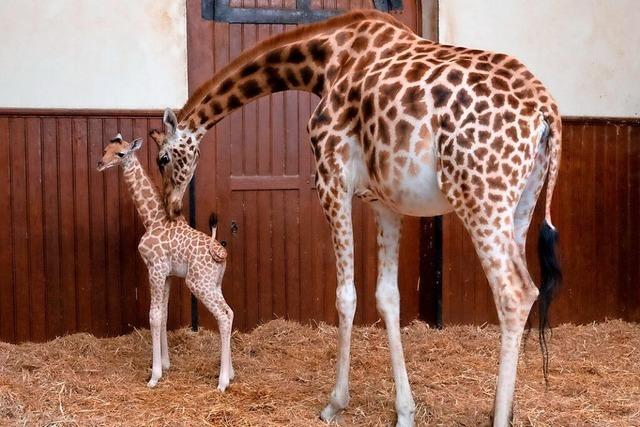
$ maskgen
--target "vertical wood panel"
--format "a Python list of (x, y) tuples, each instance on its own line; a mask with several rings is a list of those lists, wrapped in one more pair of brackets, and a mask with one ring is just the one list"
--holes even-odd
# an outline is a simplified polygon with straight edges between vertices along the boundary
[(16, 340), (21, 341), (30, 339), (30, 308), (29, 285), (29, 240), (28, 219), (27, 184), (26, 146), (25, 135), (25, 120), (21, 118), (10, 119), (11, 154), (12, 176), (11, 182), (13, 239), (12, 245), (13, 253), (14, 277), (15, 328)]
[(2, 283), (0, 283), (0, 340), (11, 342), (15, 340), (14, 321), (14, 280), (13, 257), (14, 253), (13, 240), (12, 205), (11, 201), (13, 196), (11, 183), (12, 179), (11, 146), (9, 119), (5, 117), (0, 117), (0, 141), (7, 141), (0, 144), (0, 179), (5, 185), (0, 186), (0, 221), (3, 225), (0, 229), (0, 241), (6, 242), (0, 249), (0, 270), (2, 274)]
[[(105, 174), (113, 174), (113, 170), (99, 173), (96, 171), (89, 174), (90, 198), (91, 213), (90, 218), (91, 246), (91, 307), (93, 331), (97, 336), (106, 336), (108, 331), (107, 310), (106, 299), (108, 282), (106, 276), (107, 269), (106, 256), (105, 213), (105, 184), (104, 180)], [(101, 118), (88, 118), (89, 164), (93, 169), (103, 153), (103, 146), (107, 143), (103, 137), (102, 122)]]
[[(620, 283), (627, 284), (621, 293), (620, 301), (626, 319), (636, 322), (640, 321), (640, 273), (640, 263), (638, 259), (639, 250), (638, 245), (640, 241), (640, 226), (638, 222), (638, 212), (640, 208), (640, 126), (636, 126), (626, 129), (618, 129), (618, 133), (626, 134), (626, 145), (625, 150), (630, 154), (626, 157), (618, 154), (618, 166), (628, 172), (620, 184), (622, 191), (627, 191), (626, 208), (623, 216), (624, 244), (619, 247), (620, 257), (626, 261), (621, 267)], [(622, 149), (622, 144), (618, 145)]]
[(43, 341), (46, 337), (44, 258), (42, 195), (42, 158), (41, 145), (42, 139), (39, 118), (31, 117), (26, 120), (27, 180), (28, 220), (29, 272), (28, 276), (30, 314), (30, 336), (32, 340)]
[[(307, 322), (312, 318), (313, 300), (312, 289), (315, 285), (312, 274), (312, 245), (318, 232), (313, 226), (312, 206), (318, 203), (316, 192), (303, 190), (299, 192), (300, 197), (299, 218), (300, 245), (299, 249), (300, 271), (300, 321)], [(299, 153), (300, 176), (310, 176), (312, 172), (311, 163), (311, 154), (307, 145), (308, 137), (305, 120), (311, 113), (310, 94), (298, 92), (298, 108), (296, 120), (290, 125), (297, 128), (297, 143), (301, 147)]]
[[(638, 320), (640, 300), (637, 284), (640, 274), (638, 255), (640, 251), (640, 234), (636, 219), (640, 203), (640, 124), (566, 121), (563, 133), (563, 156), (552, 208), (552, 218), (560, 233), (559, 253), (564, 275), (564, 283), (552, 307), (551, 316), (553, 323), (572, 322), (584, 323), (622, 316), (629, 320)], [(444, 323), (480, 323), (497, 321), (490, 296), (484, 304), (485, 295), (489, 296), (487, 283), (468, 236), (458, 219), (451, 214), (444, 220)], [(536, 250), (537, 234), (542, 215), (543, 193), (530, 228), (527, 250), (528, 264), (535, 282), (539, 283), (538, 263)], [(475, 295), (475, 304), (466, 296), (470, 289)]]
[(44, 271), (46, 279), (46, 311), (45, 315), (46, 321), (46, 337), (50, 339), (62, 334), (64, 330), (62, 311), (62, 298), (60, 286), (61, 263), (60, 244), (58, 177), (57, 130), (56, 118), (42, 118), (42, 125), (43, 186), (44, 232), (44, 252), (45, 262)]
[(78, 118), (73, 120), (73, 135), (72, 144), (74, 164), (74, 214), (76, 230), (76, 286), (78, 327), (80, 331), (92, 331), (91, 295), (92, 289), (90, 247), (90, 234), (88, 173), (89, 175), (87, 140), (87, 118)]
[(58, 177), (60, 200), (60, 228), (61, 232), (60, 251), (62, 255), (61, 274), (62, 299), (63, 303), (63, 316), (65, 328), (65, 332), (72, 332), (77, 330), (76, 314), (76, 284), (75, 267), (76, 259), (75, 254), (75, 228), (73, 182), (73, 167), (71, 118), (61, 116), (58, 120), (58, 158), (59, 164)]

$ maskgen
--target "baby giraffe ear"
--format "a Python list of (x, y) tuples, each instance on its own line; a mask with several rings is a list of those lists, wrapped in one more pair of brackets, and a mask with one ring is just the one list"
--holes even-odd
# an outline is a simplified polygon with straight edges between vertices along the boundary
[(141, 148), (143, 140), (141, 139), (143, 138), (135, 138), (131, 143), (130, 151), (132, 152), (137, 150)]
[(122, 142), (123, 138), (119, 132), (115, 137), (110, 140), (110, 142)]
[(165, 133), (161, 132), (156, 129), (152, 129), (149, 133), (149, 136), (155, 141), (158, 146), (158, 148), (160, 148), (164, 145), (165, 137)]
[(178, 125), (178, 121), (176, 116), (172, 109), (166, 108), (164, 112), (163, 121), (165, 125), (165, 132), (170, 135), (174, 134)]

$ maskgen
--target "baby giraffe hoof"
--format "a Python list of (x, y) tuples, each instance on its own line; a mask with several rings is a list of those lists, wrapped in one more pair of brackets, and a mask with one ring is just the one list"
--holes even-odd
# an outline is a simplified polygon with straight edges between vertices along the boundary
[(321, 412), (320, 417), (323, 421), (328, 422), (332, 420), (344, 409), (348, 406), (349, 398), (349, 394), (338, 394), (335, 390), (330, 394), (329, 402)]
[[(498, 427), (502, 426), (501, 421), (495, 419), (495, 408), (492, 408), (489, 414), (489, 425), (494, 427), (498, 426)], [(508, 415), (507, 423), (505, 427), (513, 426), (514, 424), (514, 407), (512, 406), (510, 411)]]
[(158, 379), (151, 378), (148, 382), (146, 387), (153, 388), (157, 385), (158, 381)]
[(220, 381), (217, 388), (219, 392), (224, 393), (229, 384), (229, 381), (224, 382)]
[(320, 415), (320, 419), (326, 422), (330, 422), (334, 420), (339, 413), (340, 413), (341, 409), (334, 408), (332, 404), (328, 404), (321, 412)]
[(169, 370), (171, 365), (169, 360), (165, 360), (167, 361), (162, 361), (162, 370), (165, 371)]

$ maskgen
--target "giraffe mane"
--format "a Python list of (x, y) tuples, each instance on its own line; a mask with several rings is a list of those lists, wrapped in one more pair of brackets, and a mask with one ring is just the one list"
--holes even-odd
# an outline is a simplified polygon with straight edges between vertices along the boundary
[(366, 19), (372, 19), (384, 21), (401, 28), (411, 31), (410, 29), (390, 15), (373, 9), (359, 9), (319, 22), (310, 24), (294, 30), (276, 35), (265, 40), (246, 50), (216, 73), (196, 90), (188, 99), (177, 115), (178, 121), (182, 122), (201, 101), (216, 83), (227, 77), (238, 68), (246, 63), (248, 59), (257, 57), (261, 53), (265, 52), (277, 46), (282, 46), (318, 33), (332, 29), (341, 27), (353, 22), (360, 22)]

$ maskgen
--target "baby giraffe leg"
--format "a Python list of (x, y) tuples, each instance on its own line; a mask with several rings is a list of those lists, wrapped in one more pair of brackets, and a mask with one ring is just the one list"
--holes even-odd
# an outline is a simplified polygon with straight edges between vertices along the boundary
[(221, 291), (217, 291), (217, 301), (213, 304), (218, 308), (213, 313), (216, 318), (219, 328), (221, 346), (220, 355), (220, 369), (218, 389), (223, 393), (234, 375), (231, 360), (231, 343), (230, 343), (233, 319), (233, 312), (224, 299)]
[(163, 311), (163, 303), (164, 289), (166, 281), (166, 273), (158, 269), (149, 269), (150, 289), (151, 302), (150, 305), (149, 318), (152, 341), (152, 371), (151, 378), (148, 383), (148, 387), (154, 387), (162, 375), (161, 346), (161, 334)]
[(231, 356), (230, 341), (233, 319), (233, 312), (224, 299), (220, 286), (224, 271), (224, 266), (219, 265), (214, 268), (222, 269), (208, 274), (203, 274), (199, 277), (191, 276), (187, 275), (187, 285), (201, 302), (213, 315), (218, 323), (221, 347), (220, 352), (220, 369), (218, 385), (218, 390), (224, 392), (233, 376), (233, 369), (231, 365)]
[(163, 370), (168, 370), (170, 367), (170, 361), (168, 345), (167, 334), (168, 305), (170, 292), (170, 278), (166, 277), (165, 282), (163, 293), (163, 310), (162, 314), (161, 337), (161, 361)]

